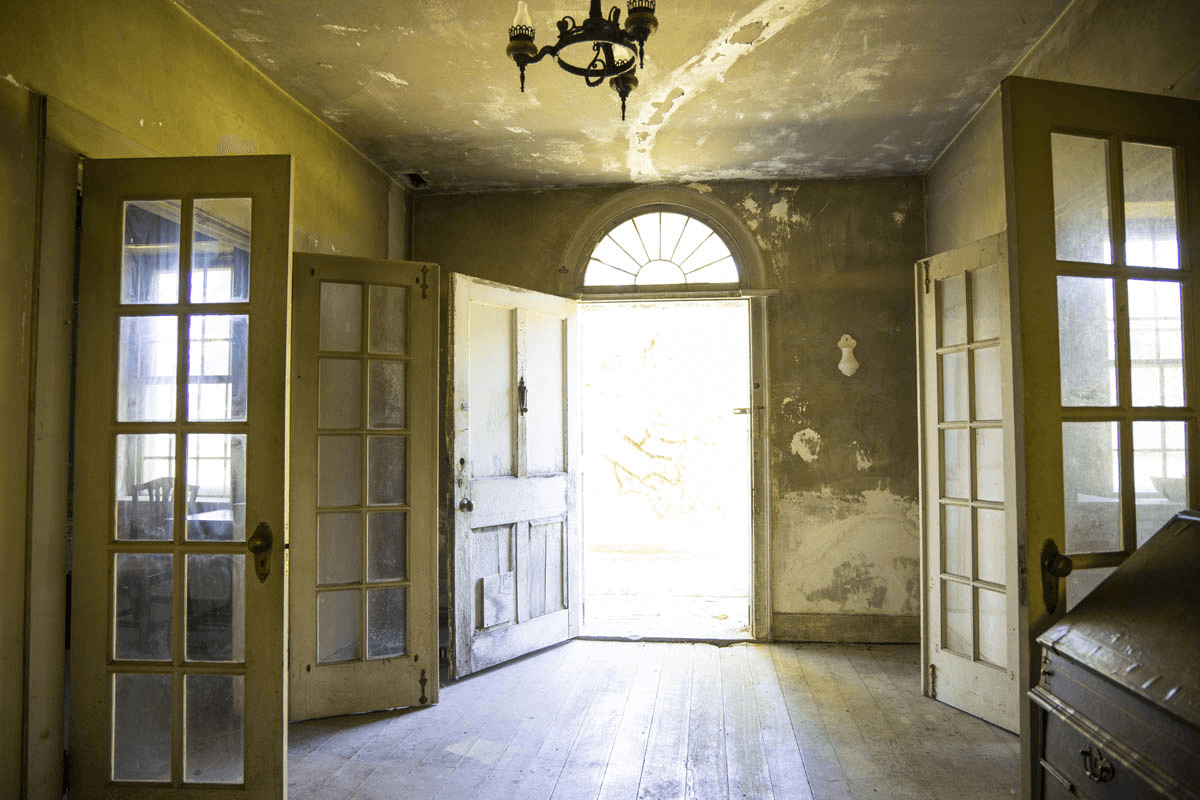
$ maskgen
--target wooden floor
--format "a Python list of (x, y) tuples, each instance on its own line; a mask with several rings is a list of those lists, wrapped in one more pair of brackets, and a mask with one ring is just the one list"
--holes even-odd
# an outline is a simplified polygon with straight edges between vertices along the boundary
[(1017, 795), (1019, 743), (1015, 736), (918, 694), (918, 650), (915, 646), (733, 645), (576, 641), (443, 687), (438, 706), (411, 712), (380, 713), (298, 723), (290, 726), (289, 784), (291, 800), (373, 800), (567, 799), (753, 798), (944, 798), (948, 800), (1007, 798)]

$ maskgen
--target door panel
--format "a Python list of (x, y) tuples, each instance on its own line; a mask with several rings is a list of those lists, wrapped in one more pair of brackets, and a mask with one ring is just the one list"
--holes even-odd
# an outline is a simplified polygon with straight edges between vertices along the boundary
[(71, 666), (71, 790), (79, 797), (280, 798), (285, 784), (284, 636), (285, 441), (287, 293), (290, 277), (290, 156), (85, 161), (79, 304)]
[(454, 671), (459, 677), (575, 636), (579, 627), (581, 554), (576, 510), (578, 434), (570, 422), (577, 385), (574, 360), (576, 343), (574, 302), (453, 274), (450, 365), (453, 424), (448, 443), (454, 475), (453, 615)]
[[(1010, 77), (1003, 86), (1009, 241), (1017, 290), (1020, 420), (1024, 432), (1019, 453), (1028, 477), (1023, 482), (1026, 529), (1022, 543), (1029, 592), (1022, 616), (1022, 690), (1038, 682), (1041, 654), (1036, 639), (1174, 513), (1200, 497), (1200, 480), (1192, 466), (1200, 455), (1200, 428), (1197, 424), (1196, 331), (1192, 316), (1200, 298), (1196, 277), (1200, 213), (1200, 102)], [(1030, 788), (1038, 750), (1036, 711), (1022, 708), (1023, 779)], [(1043, 568), (1053, 550), (1068, 554), (1073, 571), (1064, 578)]]
[(1019, 701), (1016, 677), (1018, 661), (1017, 522), (1011, 504), (1015, 483), (1012, 377), (1011, 332), (1008, 317), (1008, 264), (1004, 238), (998, 235), (925, 261), (918, 271), (923, 466), (924, 686), (925, 694), (1011, 730), (1017, 730)]
[(436, 265), (304, 254), (295, 255), (293, 366), (290, 616), (291, 622), (290, 717), (299, 719), (429, 704), (437, 700), (436, 381), (439, 282)]

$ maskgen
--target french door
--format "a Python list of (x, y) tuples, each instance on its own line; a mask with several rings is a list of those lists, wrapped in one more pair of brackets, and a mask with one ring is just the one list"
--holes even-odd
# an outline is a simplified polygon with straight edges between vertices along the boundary
[(286, 417), (292, 161), (289, 156), (85, 161), (79, 304), (70, 709), (71, 793), (78, 798), (281, 798), (286, 788), (285, 651)]
[(289, 703), (291, 720), (435, 703), (438, 684), (437, 571), (437, 369), (439, 282), (437, 265), (296, 253), (292, 350), (292, 440)]
[[(1014, 259), (1014, 312), (1017, 318), (1020, 419), (1024, 517), (1022, 569), (1029, 585), (1022, 615), (1022, 691), (1037, 683), (1042, 657), (1037, 637), (1179, 510), (1200, 500), (1197, 333), (1194, 315), (1200, 299), (1200, 102), (1010, 77), (1003, 86), (1010, 256)], [(1037, 715), (1026, 701), (1021, 715), (1025, 789), (1039, 798), (1041, 788), (1032, 782), (1039, 749)]]

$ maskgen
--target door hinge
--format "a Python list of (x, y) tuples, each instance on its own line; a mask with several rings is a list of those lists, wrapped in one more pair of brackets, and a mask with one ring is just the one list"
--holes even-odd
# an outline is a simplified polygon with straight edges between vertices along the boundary
[(70, 787), (70, 763), (71, 755), (68, 750), (64, 750), (63, 759), (62, 788), (62, 796), (68, 796)]
[(426, 670), (422, 668), (419, 682), (421, 689), (421, 694), (419, 698), (419, 702), (422, 706), (428, 703), (428, 698), (426, 692), (426, 688), (428, 681)]
[(929, 294), (931, 289), (931, 283), (929, 265), (928, 259), (926, 259), (921, 261), (923, 274), (924, 292), (925, 294)]
[(937, 699), (936, 682), (937, 679), (936, 664), (929, 664), (929, 697), (935, 700)]
[(426, 265), (421, 268), (421, 277), (416, 279), (416, 284), (421, 287), (422, 299), (428, 299), (428, 277), (429, 269)]

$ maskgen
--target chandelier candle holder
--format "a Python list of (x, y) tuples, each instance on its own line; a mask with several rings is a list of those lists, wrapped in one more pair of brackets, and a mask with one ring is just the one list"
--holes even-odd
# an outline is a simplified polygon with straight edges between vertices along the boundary
[(636, 67), (644, 65), (644, 45), (649, 36), (657, 30), (656, 0), (627, 0), (628, 13), (623, 28), (620, 22), (621, 11), (614, 6), (606, 19), (601, 13), (601, 0), (592, 0), (588, 18), (581, 24), (568, 15), (557, 23), (559, 34), (557, 43), (539, 49), (535, 43), (535, 30), (525, 0), (519, 0), (517, 13), (509, 33), (508, 55), (517, 65), (520, 71), (521, 91), (525, 90), (525, 68), (549, 55), (568, 73), (584, 78), (587, 87), (597, 87), (607, 80), (621, 99), (622, 120), (626, 119), (626, 99), (637, 86)]

